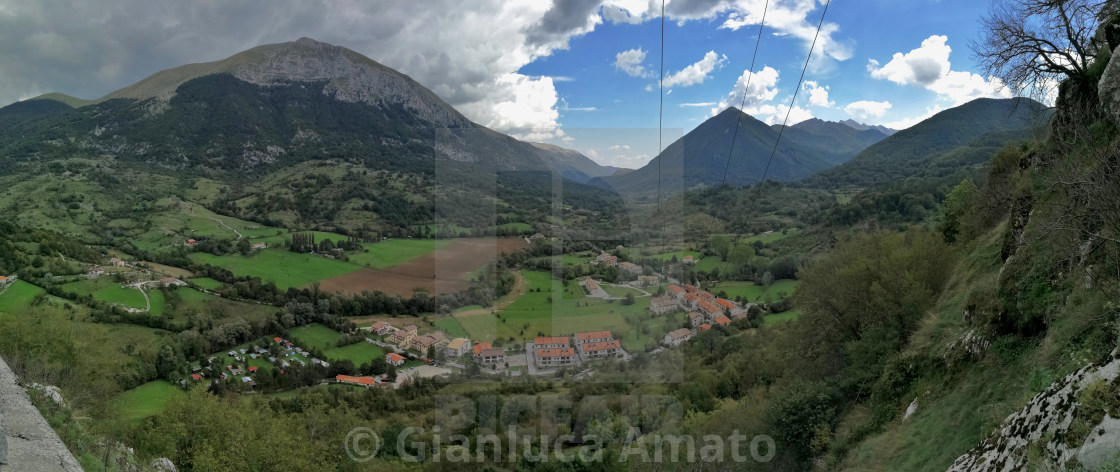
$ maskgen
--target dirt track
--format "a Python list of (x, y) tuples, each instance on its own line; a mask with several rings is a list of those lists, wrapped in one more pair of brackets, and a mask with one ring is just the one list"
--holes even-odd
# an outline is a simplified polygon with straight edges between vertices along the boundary
[(423, 288), (434, 294), (448, 293), (463, 290), (470, 286), (469, 275), (492, 261), (501, 253), (508, 253), (527, 246), (526, 240), (520, 238), (459, 239), (447, 246), (417, 259), (384, 269), (364, 269), (324, 280), (320, 284), (320, 289), (329, 292), (340, 292), (352, 295), (367, 291), (377, 291), (411, 297), (416, 288)]

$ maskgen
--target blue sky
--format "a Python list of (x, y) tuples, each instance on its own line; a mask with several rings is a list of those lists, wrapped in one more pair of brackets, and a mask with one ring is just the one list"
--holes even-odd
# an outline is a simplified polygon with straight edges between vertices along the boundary
[[(604, 164), (638, 168), (656, 154), (658, 146), (657, 115), (661, 1), (653, 0), (431, 0), (404, 2), (393, 0), (243, 0), (236, 2), (186, 2), (178, 0), (100, 0), (96, 2), (51, 2), (0, 0), (0, 106), (52, 91), (86, 98), (98, 98), (159, 71), (189, 63), (219, 60), (255, 46), (307, 37), (352, 49), (414, 78), (475, 122), (524, 140), (550, 142), (578, 150)], [(981, 76), (968, 47), (989, 4), (973, 0), (837, 0), (831, 4), (806, 80), (790, 118), (792, 124), (811, 117), (833, 120), (851, 119), (903, 129), (934, 113), (982, 96), (1011, 96), (998, 81)], [(740, 104), (765, 0), (666, 0), (666, 36), (663, 146), (726, 106)], [(825, 2), (821, 0), (771, 0), (745, 111), (769, 123), (782, 121)]]
[[(834, 121), (852, 118), (862, 122), (904, 128), (936, 112), (982, 96), (1008, 96), (997, 81), (984, 80), (970, 52), (969, 42), (977, 38), (979, 18), (987, 11), (987, 3), (966, 0), (878, 1), (848, 2), (840, 0), (830, 4), (826, 21), (837, 25), (830, 39), (846, 47), (849, 58), (822, 57), (819, 43), (790, 120), (790, 124), (812, 117)], [(656, 131), (619, 133), (616, 128), (656, 128), (658, 124), (658, 70), (661, 22), (656, 16), (639, 24), (617, 24), (605, 21), (587, 34), (570, 39), (569, 49), (555, 51), (522, 67), (519, 72), (531, 76), (552, 76), (559, 101), (559, 124), (565, 135), (548, 141), (577, 149), (604, 163), (633, 167), (650, 158), (656, 149)], [(665, 69), (668, 76), (700, 61), (711, 51), (719, 58), (698, 83), (666, 87), (664, 98), (664, 125), (670, 134), (680, 137), (729, 103), (739, 107), (741, 96), (727, 100), (741, 75), (749, 68), (758, 32), (757, 23), (735, 29), (720, 28), (735, 11), (726, 11), (703, 18), (682, 22), (669, 20), (665, 26)], [(767, 26), (764, 30), (754, 70), (772, 69), (778, 74), (768, 92), (750, 96), (745, 110), (768, 123), (781, 123), (803, 67), (810, 42)], [(619, 67), (617, 54), (635, 48), (647, 53), (640, 64), (648, 73), (635, 76)], [(805, 16), (814, 28), (824, 8), (819, 3)], [(760, 71), (750, 87), (767, 82)], [(892, 63), (895, 53), (905, 55)]]

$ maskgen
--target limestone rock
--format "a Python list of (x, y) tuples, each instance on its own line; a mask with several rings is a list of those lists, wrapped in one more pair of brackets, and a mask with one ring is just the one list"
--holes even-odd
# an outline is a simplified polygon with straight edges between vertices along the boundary
[(1105, 112), (1114, 122), (1118, 126), (1120, 126), (1120, 45), (1113, 52), (1108, 64), (1098, 84), (1098, 97), (1102, 108)]

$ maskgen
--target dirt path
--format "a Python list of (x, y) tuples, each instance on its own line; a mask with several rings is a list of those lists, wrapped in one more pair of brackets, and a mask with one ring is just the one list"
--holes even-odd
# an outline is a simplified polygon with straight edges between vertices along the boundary
[(466, 317), (483, 314), (488, 314), (499, 311), (504, 309), (514, 302), (527, 291), (527, 282), (519, 271), (514, 271), (515, 280), (515, 284), (510, 293), (502, 297), (490, 308), (484, 308), (464, 311), (453, 315), (455, 317)]
[(238, 231), (229, 226), (225, 223), (219, 219), (215, 218), (208, 218), (216, 222), (223, 227), (237, 234), (239, 240), (243, 239), (243, 235)]

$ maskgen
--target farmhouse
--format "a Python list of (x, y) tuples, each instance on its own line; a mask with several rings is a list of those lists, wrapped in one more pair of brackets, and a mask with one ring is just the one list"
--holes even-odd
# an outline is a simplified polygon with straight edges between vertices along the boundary
[(160, 283), (163, 287), (178, 286), (182, 286), (187, 284), (182, 281), (175, 278), (168, 277), (160, 279)]
[(488, 349), (485, 349), (480, 352), (479, 359), (483, 364), (501, 364), (505, 362), (505, 355), (504, 350), (497, 348), (492, 348)]
[(703, 332), (703, 331), (707, 331), (711, 329), (711, 325), (707, 323), (704, 323), (699, 326), (699, 330)]
[(728, 317), (723, 315), (718, 315), (714, 320), (715, 323), (719, 325), (724, 326), (728, 325), (732, 322), (731, 321)]
[(580, 345), (580, 354), (583, 359), (595, 359), (620, 356), (623, 354), (619, 341), (614, 339), (604, 341), (590, 342)]
[(644, 287), (656, 285), (659, 281), (659, 276), (654, 275), (647, 276), (643, 275), (638, 277), (638, 285)]
[(618, 264), (618, 266), (622, 272), (626, 273), (635, 274), (641, 274), (642, 270), (641, 266), (630, 262), (622, 262)]
[(677, 346), (688, 340), (692, 337), (692, 331), (686, 328), (681, 328), (667, 333), (662, 342), (663, 345), (668, 346)]
[(705, 322), (705, 317), (699, 312), (693, 311), (688, 314), (688, 317), (690, 325), (695, 328)]
[(660, 315), (671, 313), (680, 310), (679, 304), (668, 296), (664, 296), (651, 299), (650, 310), (654, 313)]
[(544, 348), (565, 348), (570, 347), (570, 339), (567, 337), (536, 337), (534, 341), (534, 346), (539, 349)]
[(483, 351), (491, 349), (492, 346), (487, 342), (476, 342), (473, 348), (474, 355), (476, 358), (480, 358)]
[(110, 264), (114, 267), (125, 267), (125, 262), (117, 257), (114, 257), (110, 259)]
[(393, 327), (389, 323), (382, 321), (378, 321), (371, 326), (371, 331), (376, 334), (381, 335), (387, 334), (393, 331)]
[(105, 273), (104, 269), (99, 266), (94, 266), (86, 275), (87, 278), (91, 279), (99, 277)]
[(13, 279), (10, 278), (5, 276), (0, 276), (0, 287), (2, 287), (6, 286), (11, 283)]
[(739, 307), (735, 303), (729, 300), (721, 298), (718, 298), (714, 301), (719, 305), (729, 311), (737, 309)]
[(697, 262), (697, 260), (691, 255), (685, 255), (681, 260), (682, 263), (687, 264), (693, 264)]
[(545, 348), (536, 350), (536, 362), (539, 367), (555, 367), (573, 365), (575, 360), (575, 352), (573, 348), (568, 347), (562, 348)]
[(396, 353), (390, 353), (385, 356), (386, 362), (394, 366), (400, 366), (404, 364), (406, 359), (402, 356)]
[(260, 250), (265, 249), (268, 247), (266, 243), (260, 242), (262, 243), (256, 243), (252, 244), (251, 249), (256, 250)]
[(186, 247), (187, 246), (192, 247), (195, 246), (197, 243), (197, 241), (193, 239), (189, 239), (184, 243)]
[(471, 344), (469, 339), (465, 338), (455, 338), (449, 342), (446, 348), (446, 356), (450, 359), (456, 359), (464, 355), (471, 350)]
[(668, 295), (674, 299), (679, 301), (683, 297), (686, 292), (683, 288), (674, 284), (670, 284), (667, 288)]
[(609, 266), (619, 266), (619, 257), (611, 255), (605, 252), (603, 252), (590, 263), (595, 264), (605, 264)]

